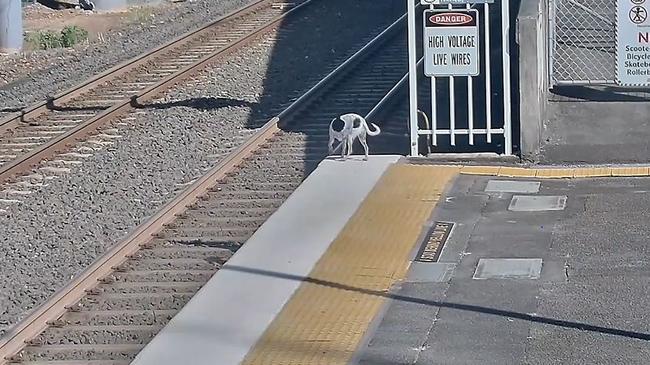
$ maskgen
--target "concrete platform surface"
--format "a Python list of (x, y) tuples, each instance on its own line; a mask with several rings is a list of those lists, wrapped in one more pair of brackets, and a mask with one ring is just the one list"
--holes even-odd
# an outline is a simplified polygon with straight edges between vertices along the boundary
[[(548, 102), (547, 115), (541, 135), (542, 145), (540, 158), (541, 162), (553, 164), (572, 163), (594, 163), (598, 164), (619, 163), (647, 163), (650, 155), (650, 99), (647, 93), (644, 98), (631, 97), (626, 101), (587, 101), (577, 100), (554, 102)], [(610, 95), (617, 92), (613, 90), (606, 93)]]
[[(132, 364), (139, 365), (217, 364), (222, 365), (235, 365), (241, 362), (301, 283), (297, 278), (306, 277), (320, 258), (340, 232), (390, 164), (398, 160), (399, 156), (373, 156), (366, 163), (356, 156), (344, 162), (333, 159), (324, 160), (319, 166), (226, 264), (139, 354)], [(283, 273), (279, 277), (271, 273)]]
[[(411, 267), (408, 278), (390, 296), (384, 315), (375, 319), (375, 330), (368, 334), (369, 343), (358, 350), (358, 364), (379, 365), (424, 364), (648, 364), (650, 357), (650, 297), (647, 290), (650, 279), (650, 224), (650, 177), (622, 178), (557, 179), (496, 177), (461, 174), (439, 202), (431, 221), (453, 222), (454, 227), (435, 267), (429, 270), (422, 267), (433, 264), (419, 262)], [(508, 209), (514, 196), (566, 196), (566, 203), (554, 210), (536, 210), (514, 211)], [(540, 182), (539, 191), (522, 192), (504, 184), (488, 183), (491, 180)], [(528, 259), (524, 261), (493, 261), (496, 259)]]

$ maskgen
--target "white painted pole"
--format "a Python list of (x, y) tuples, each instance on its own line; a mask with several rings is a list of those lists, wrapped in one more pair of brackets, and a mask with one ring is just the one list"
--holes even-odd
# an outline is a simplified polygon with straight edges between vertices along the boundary
[(451, 146), (456, 146), (455, 139), (456, 134), (455, 129), (455, 118), (456, 120), (455, 111), (455, 77), (450, 75), (449, 83), (450, 105), (450, 142)]
[[(469, 144), (474, 146), (474, 117), (473, 84), (473, 77), (469, 75), (467, 79), (468, 83), (468, 90), (467, 88), (468, 96), (468, 118), (469, 140)], [(471, 9), (471, 5), (467, 4), (465, 9)]]
[[(431, 107), (432, 111), (431, 116), (431, 130), (432, 135), (431, 142), (432, 146), (437, 146), (437, 92), (436, 87), (437, 89), (437, 84), (436, 77), (432, 75), (431, 80)], [(433, 10), (435, 9), (435, 5), (430, 5), (430, 9)]]
[(437, 86), (436, 77), (431, 77), (431, 106), (432, 110), (431, 119), (431, 124), (432, 136), (431, 143), (433, 146), (437, 146), (437, 92), (436, 88)]
[[(455, 80), (454, 76), (450, 76), (449, 81), (450, 106), (450, 142), (451, 146), (455, 146)], [(453, 5), (449, 4), (448, 7), (449, 10), (453, 10)]]
[(23, 34), (22, 7), (21, 0), (0, 0), (0, 51), (5, 52), (17, 52), (21, 50), (23, 46)]
[(488, 3), (484, 4), (485, 45), (485, 92), (486, 114), (487, 143), (492, 143), (492, 133), (491, 129), (492, 125), (492, 114), (491, 99), (492, 95), (491, 86), (491, 63), (490, 40), (490, 8)]
[(502, 33), (503, 63), (503, 71), (504, 115), (504, 126), (505, 148), (505, 155), (512, 155), (512, 139), (511, 116), (511, 88), (510, 66), (509, 31), (510, 25), (509, 0), (505, 0), (501, 2), (502, 12)]
[(417, 156), (419, 151), (418, 144), (418, 130), (417, 107), (417, 82), (416, 39), (416, 27), (415, 4), (413, 0), (407, 0), (408, 32), (408, 54), (409, 76), (409, 112), (410, 134), (410, 139), (411, 145), (410, 156)]

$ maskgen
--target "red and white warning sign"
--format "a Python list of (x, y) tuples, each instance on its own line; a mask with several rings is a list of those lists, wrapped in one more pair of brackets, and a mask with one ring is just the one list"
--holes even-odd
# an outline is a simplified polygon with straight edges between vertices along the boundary
[(428, 10), (424, 12), (424, 69), (425, 75), (430, 77), (451, 76), (477, 76), (479, 72), (479, 24), (478, 11), (474, 9), (468, 10)]

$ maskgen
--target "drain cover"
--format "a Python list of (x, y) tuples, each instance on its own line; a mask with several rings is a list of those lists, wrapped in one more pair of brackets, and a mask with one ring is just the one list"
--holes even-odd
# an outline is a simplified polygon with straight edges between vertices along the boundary
[(542, 265), (542, 258), (528, 259), (518, 259), (510, 258), (508, 259), (480, 259), (473, 277), (475, 279), (538, 279), (540, 276)]
[(416, 283), (435, 282), (447, 282), (452, 276), (456, 266), (456, 263), (428, 263), (414, 262), (411, 266), (408, 276), (406, 280), (408, 282)]
[(528, 196), (514, 195), (507, 210), (514, 211), (537, 211), (560, 210), (565, 210), (567, 196)]
[(519, 181), (497, 180), (489, 180), (485, 189), (485, 192), (496, 192), (519, 193), (538, 193), (540, 186), (540, 182), (528, 181)]

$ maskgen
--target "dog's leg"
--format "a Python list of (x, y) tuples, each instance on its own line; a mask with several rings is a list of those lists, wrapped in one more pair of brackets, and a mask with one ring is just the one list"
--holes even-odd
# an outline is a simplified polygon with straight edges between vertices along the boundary
[(333, 153), (333, 145), (335, 140), (331, 130), (330, 128), (329, 134), (328, 151), (328, 155), (332, 155)]
[(348, 139), (348, 145), (347, 156), (350, 156), (352, 152), (353, 148), (354, 138), (351, 136), (349, 136)]
[(368, 159), (369, 150), (366, 138), (366, 134), (367, 133), (363, 132), (359, 135), (359, 140), (362, 145), (364, 148), (365, 156), (364, 160), (367, 161)]
[(348, 138), (344, 138), (346, 137), (342, 138), (340, 144), (341, 142), (341, 158), (345, 160), (346, 155), (347, 139)]

